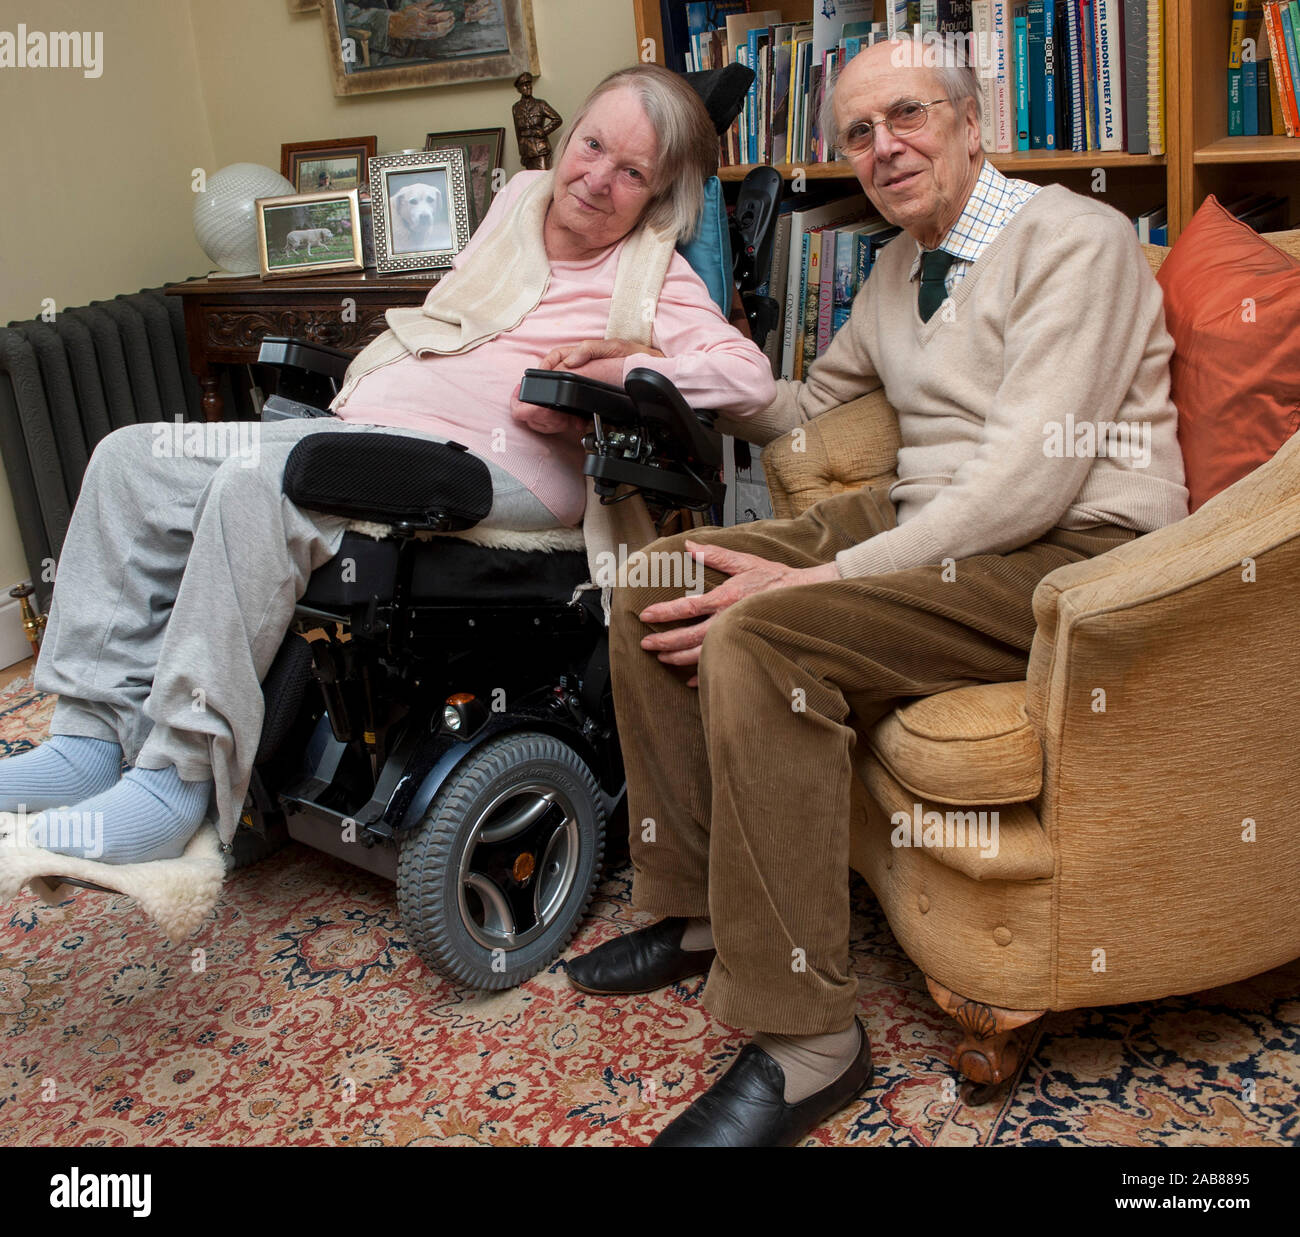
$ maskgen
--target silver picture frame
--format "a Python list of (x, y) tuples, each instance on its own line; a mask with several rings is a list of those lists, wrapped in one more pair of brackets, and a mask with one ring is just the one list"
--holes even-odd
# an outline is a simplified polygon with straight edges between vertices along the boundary
[(438, 149), (373, 156), (368, 162), (373, 214), (373, 228), (376, 269), (382, 273), (448, 268), (471, 235), (469, 201), (464, 153), (457, 147), (443, 147)]

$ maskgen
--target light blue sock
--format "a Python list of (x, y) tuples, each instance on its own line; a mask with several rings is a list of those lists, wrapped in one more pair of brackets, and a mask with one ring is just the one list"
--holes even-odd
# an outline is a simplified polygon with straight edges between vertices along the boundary
[(137, 863), (180, 857), (204, 819), (214, 783), (182, 780), (173, 766), (160, 770), (130, 769), (114, 787), (71, 808), (48, 811), (27, 821), (27, 842), (59, 854), (117, 864)]
[(115, 741), (59, 733), (33, 749), (0, 761), (0, 811), (15, 813), (20, 811), (35, 812), (62, 805), (74, 804), (105, 791), (117, 783), (121, 773), (122, 749)]

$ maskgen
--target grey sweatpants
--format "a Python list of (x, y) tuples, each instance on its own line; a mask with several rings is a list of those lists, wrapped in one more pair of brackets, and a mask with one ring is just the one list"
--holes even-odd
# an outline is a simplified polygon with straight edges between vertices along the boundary
[[(300, 509), (281, 494), (284, 465), (294, 444), (309, 433), (412, 433), (408, 431), (321, 418), (257, 424), (253, 450), (219, 455), (186, 455), (170, 446), (178, 435), (151, 423), (121, 428), (100, 441), (90, 460), (57, 566), (57, 580), (34, 680), (36, 688), (59, 695), (50, 732), (117, 740), (128, 762), (150, 770), (174, 765), (184, 781), (214, 780), (221, 839), (228, 842), (236, 829), (261, 732), (264, 703), (260, 687), (313, 571), (337, 554), (347, 522), (341, 517)], [(555, 527), (560, 522), (530, 491), (492, 460), (486, 460), (492, 475), (495, 503), (481, 526), (518, 529)]]

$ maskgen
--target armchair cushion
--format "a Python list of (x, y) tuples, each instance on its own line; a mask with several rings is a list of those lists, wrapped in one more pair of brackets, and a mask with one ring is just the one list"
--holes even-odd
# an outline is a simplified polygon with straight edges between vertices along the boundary
[(967, 686), (914, 701), (881, 719), (869, 732), (869, 745), (902, 788), (923, 798), (951, 805), (1024, 803), (1034, 799), (1041, 789), (1043, 758), (1041, 745), (1024, 712), (1026, 683), (1020, 682)]
[(761, 460), (772, 498), (774, 514), (779, 518), (792, 518), (822, 498), (866, 485), (891, 485), (896, 479), (896, 460), (900, 439), (896, 413), (880, 389), (817, 417), (764, 447)]

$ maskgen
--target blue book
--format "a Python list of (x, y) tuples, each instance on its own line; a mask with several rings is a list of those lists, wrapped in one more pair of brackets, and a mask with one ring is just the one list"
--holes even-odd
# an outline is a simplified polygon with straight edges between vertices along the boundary
[(1017, 140), (1017, 150), (1029, 150), (1029, 110), (1028, 71), (1029, 59), (1027, 41), (1027, 22), (1024, 14), (1018, 13), (1014, 18), (1015, 42), (1014, 62), (1016, 66)]
[(1098, 37), (1096, 23), (1096, 3), (1088, 4), (1088, 31), (1089, 45), (1092, 51), (1094, 87), (1091, 99), (1091, 118), (1095, 144), (1091, 149), (1099, 149), (1101, 132), (1100, 102), (1102, 73), (1097, 60)]
[(761, 158), (758, 146), (760, 126), (760, 104), (759, 83), (760, 49), (766, 48), (769, 38), (769, 29), (765, 27), (754, 27), (747, 32), (748, 55), (748, 66), (754, 70), (755, 76), (748, 93), (749, 122), (748, 163), (757, 164)]
[(1045, 145), (1045, 130), (1043, 80), (1044, 46), (1044, 0), (1029, 0), (1027, 7), (1027, 19), (1028, 23), (1026, 73), (1028, 80), (1029, 108), (1029, 133), (1030, 149), (1043, 149)]
[(1256, 61), (1243, 59), (1242, 74), (1242, 107), (1244, 135), (1255, 136), (1259, 135), (1259, 127), (1257, 110), (1258, 90), (1258, 75)]

